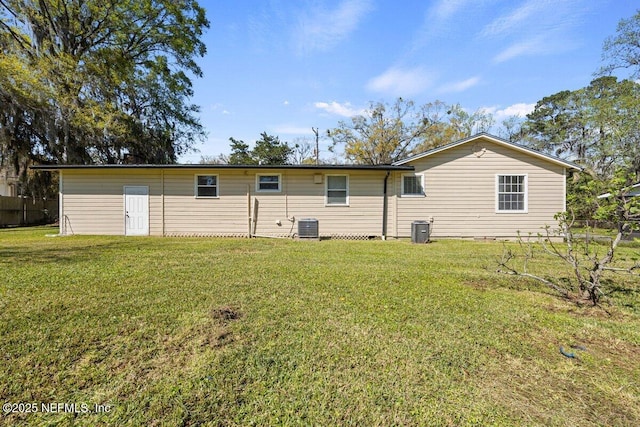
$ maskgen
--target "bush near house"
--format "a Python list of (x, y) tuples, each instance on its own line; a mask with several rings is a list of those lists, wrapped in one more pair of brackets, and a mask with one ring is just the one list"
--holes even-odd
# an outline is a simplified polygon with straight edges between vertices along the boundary
[[(495, 264), (504, 249), (501, 243), (447, 240), (419, 246), (403, 241), (317, 241), (97, 237), (93, 236), (44, 237), (55, 229), (0, 230), (0, 392), (3, 403), (36, 403), (37, 413), (1, 413), (0, 425), (438, 425), (640, 425), (640, 285), (622, 276), (605, 302), (609, 314), (600, 308), (582, 307), (556, 297), (535, 282), (494, 273)], [(558, 272), (562, 265), (549, 257), (534, 267)], [(633, 257), (638, 248), (622, 247), (620, 257)], [(88, 406), (86, 414), (81, 406), (49, 406), (54, 403)]]

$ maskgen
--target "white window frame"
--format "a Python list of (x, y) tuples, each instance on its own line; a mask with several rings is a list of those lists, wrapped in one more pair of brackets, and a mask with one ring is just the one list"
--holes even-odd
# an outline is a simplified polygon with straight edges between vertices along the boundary
[[(524, 214), (528, 213), (528, 174), (524, 173), (500, 173), (495, 175), (495, 212), (499, 214)], [(519, 210), (510, 210), (500, 209), (500, 177), (504, 177), (506, 176), (515, 176), (524, 177), (523, 188), (524, 186), (523, 199), (523, 209)], [(505, 194), (520, 194), (518, 193), (502, 193)]]
[[(401, 181), (401, 197), (425, 197), (426, 194), (425, 189), (424, 178), (424, 174), (402, 174)], [(405, 177), (414, 177), (419, 179), (422, 190), (422, 193), (405, 193)]]
[[(220, 182), (219, 175), (215, 174), (196, 174), (194, 177), (194, 192), (195, 198), (200, 199), (216, 199), (220, 198)], [(216, 184), (211, 186), (205, 185), (199, 185), (198, 180), (199, 177), (208, 177), (210, 176), (215, 177), (216, 181)], [(200, 196), (198, 191), (200, 187), (207, 188), (216, 188), (216, 196)]]
[[(349, 206), (349, 175), (347, 174), (326, 174), (325, 177), (325, 206), (332, 207)], [(345, 203), (330, 203), (329, 200), (329, 177), (335, 177), (333, 176), (346, 177), (346, 189), (344, 189), (346, 191), (345, 198)], [(344, 190), (343, 189), (333, 190), (336, 191)]]
[[(282, 174), (276, 173), (259, 173), (261, 174), (256, 174), (256, 192), (267, 193), (277, 193), (282, 191)], [(260, 186), (261, 183), (259, 178), (264, 176), (277, 176), (278, 178), (278, 183), (277, 181), (278, 186), (277, 189), (261, 189)]]

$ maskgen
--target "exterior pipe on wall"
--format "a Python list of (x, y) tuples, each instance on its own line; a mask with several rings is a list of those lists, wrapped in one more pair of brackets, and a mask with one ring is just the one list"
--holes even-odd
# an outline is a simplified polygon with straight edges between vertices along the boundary
[(387, 231), (388, 211), (387, 213), (388, 207), (387, 195), (388, 191), (388, 179), (391, 171), (387, 171), (384, 179), (383, 190), (383, 201), (382, 224), (382, 237), (381, 235), (382, 240), (386, 240)]
[(252, 226), (253, 226), (251, 234), (252, 236), (256, 235), (257, 227), (258, 216), (259, 204), (259, 200), (256, 198), (254, 198), (253, 205)]
[(295, 222), (295, 217), (289, 217), (288, 204), (288, 194), (285, 190), (285, 216), (287, 220), (293, 223)]
[(247, 184), (247, 209), (248, 223), (247, 234), (247, 238), (251, 238), (252, 236), (252, 229), (251, 224), (252, 220), (251, 209), (251, 201), (250, 186), (251, 185)]

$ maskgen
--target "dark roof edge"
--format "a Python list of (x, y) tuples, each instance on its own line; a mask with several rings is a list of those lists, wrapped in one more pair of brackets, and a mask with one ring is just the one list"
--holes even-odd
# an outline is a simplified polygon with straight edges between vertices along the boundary
[(406, 171), (414, 170), (414, 166), (390, 165), (240, 165), (218, 164), (170, 164), (166, 165), (156, 164), (107, 164), (105, 165), (35, 165), (30, 167), (30, 169), (37, 170), (72, 170), (87, 169), (98, 170), (121, 169), (242, 169), (265, 170), (285, 169), (286, 170), (357, 170)]

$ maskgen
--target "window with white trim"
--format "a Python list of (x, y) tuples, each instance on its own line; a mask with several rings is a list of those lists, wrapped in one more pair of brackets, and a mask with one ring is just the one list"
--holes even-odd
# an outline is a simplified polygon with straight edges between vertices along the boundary
[(348, 175), (326, 175), (326, 205), (332, 205), (345, 206), (349, 204)]
[(515, 213), (519, 212), (523, 213), (527, 212), (527, 175), (496, 175), (496, 212)]
[(197, 198), (218, 198), (218, 175), (196, 175), (195, 194)]
[(257, 174), (256, 177), (256, 187), (257, 191), (262, 192), (281, 192), (281, 174)]
[(406, 174), (402, 176), (402, 190), (401, 194), (404, 196), (425, 196), (424, 187), (424, 176), (421, 174)]

